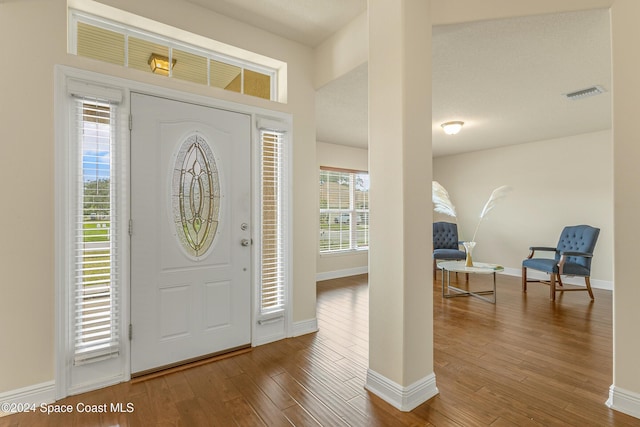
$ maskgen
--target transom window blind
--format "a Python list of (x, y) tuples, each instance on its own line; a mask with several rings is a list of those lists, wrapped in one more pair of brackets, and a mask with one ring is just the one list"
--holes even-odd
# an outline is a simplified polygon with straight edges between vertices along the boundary
[(327, 167), (321, 167), (319, 175), (320, 215), (319, 232), (320, 252), (325, 253), (368, 248), (369, 242), (369, 177), (367, 172)]
[(261, 149), (261, 198), (262, 202), (261, 215), (262, 230), (261, 241), (261, 251), (262, 255), (261, 264), (260, 309), (261, 316), (283, 310), (285, 303), (285, 287), (286, 279), (285, 262), (287, 219), (286, 202), (287, 192), (285, 186), (285, 141), (283, 132), (261, 129), (260, 133)]
[[(222, 52), (211, 51), (203, 46), (191, 45), (179, 40), (114, 21), (73, 10), (69, 20), (70, 53), (118, 65), (172, 78), (179, 79), (276, 101), (278, 96), (277, 85), (278, 81), (276, 61), (270, 58), (260, 58), (254, 54), (246, 55), (247, 59), (240, 57), (232, 57)], [(254, 61), (263, 62), (259, 64)]]
[(77, 138), (75, 176), (76, 196), (72, 206), (73, 218), (73, 291), (72, 295), (73, 327), (73, 362), (77, 365), (117, 356), (120, 350), (119, 274), (118, 255), (119, 249), (117, 207), (117, 176), (115, 170), (116, 103), (93, 97), (76, 97), (74, 118)]

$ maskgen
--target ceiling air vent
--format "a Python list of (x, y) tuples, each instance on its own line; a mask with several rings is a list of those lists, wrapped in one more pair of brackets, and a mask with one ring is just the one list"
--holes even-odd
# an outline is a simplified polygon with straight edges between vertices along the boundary
[(588, 97), (597, 95), (605, 92), (605, 90), (602, 86), (596, 85), (598, 86), (594, 86), (562, 95), (570, 100), (576, 100)]

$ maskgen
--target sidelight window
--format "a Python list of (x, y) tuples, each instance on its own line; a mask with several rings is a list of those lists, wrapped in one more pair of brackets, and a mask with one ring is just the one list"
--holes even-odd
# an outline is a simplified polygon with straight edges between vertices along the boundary
[(76, 196), (72, 202), (73, 222), (73, 242), (72, 295), (74, 364), (81, 364), (118, 355), (120, 350), (118, 291), (119, 268), (117, 260), (119, 252), (117, 206), (117, 176), (114, 172), (114, 151), (117, 104), (103, 99), (83, 97), (75, 97), (75, 120), (77, 153), (75, 175)]

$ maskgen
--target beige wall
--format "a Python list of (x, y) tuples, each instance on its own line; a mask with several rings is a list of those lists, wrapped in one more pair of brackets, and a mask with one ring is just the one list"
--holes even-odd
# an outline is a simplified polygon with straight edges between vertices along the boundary
[(614, 0), (546, 0), (524, 1), (502, 0), (431, 0), (432, 7), (433, 23), (437, 25), (506, 18), (517, 16), (535, 15), (610, 7)]
[[(0, 324), (4, 326), (0, 356), (0, 392), (53, 380), (54, 259), (53, 112), (53, 64), (61, 64), (182, 90), (294, 113), (294, 224), (294, 281), (295, 321), (315, 317), (316, 228), (317, 194), (307, 189), (316, 187), (313, 53), (303, 46), (208, 12), (186, 1), (152, 0), (113, 0), (106, 3), (212, 38), (288, 62), (289, 104), (277, 105), (270, 102), (160, 78), (66, 54), (66, 1), (60, 0), (0, 1), (0, 48), (6, 60), (0, 71), (0, 176), (4, 203), (0, 215), (3, 233), (0, 249)], [(636, 218), (640, 215), (640, 194), (637, 190), (639, 149), (635, 119), (639, 87), (640, 63), (634, 54), (640, 31), (637, 21), (640, 5), (636, 0), (613, 0), (614, 129), (615, 227), (614, 364), (614, 384), (640, 396), (640, 371), (637, 366), (640, 350), (635, 326), (640, 323), (640, 313), (637, 309), (640, 293), (633, 261), (638, 231)], [(477, 0), (432, 0), (434, 15), (443, 6), (452, 17), (475, 7)], [(509, 0), (484, 0), (481, 5), (483, 11), (497, 12), (516, 3)], [(490, 235), (491, 218), (482, 227), (477, 239), (479, 257), (484, 249), (483, 234)], [(602, 2), (575, 0), (576, 8), (597, 6)], [(479, 209), (488, 194), (475, 197), (469, 209)], [(606, 238), (601, 238), (597, 250), (602, 258), (606, 247)], [(606, 267), (599, 267), (593, 272), (606, 279)], [(556, 6), (556, 0), (548, 0), (550, 13)], [(436, 160), (434, 175), (438, 177), (440, 160)], [(485, 182), (487, 194), (494, 183)], [(541, 4), (528, 1), (519, 6)], [(522, 251), (519, 243), (513, 250)], [(502, 212), (499, 205), (494, 214)]]
[(293, 113), (294, 172), (293, 219), (294, 225), (293, 250), (294, 322), (315, 318), (316, 229), (317, 197), (308, 188), (317, 188), (313, 72), (313, 50), (301, 45), (209, 12), (189, 2), (176, 0), (103, 0), (104, 4), (111, 5), (210, 38), (288, 62), (288, 104), (281, 104), (153, 75), (67, 54), (67, 2), (63, 0), (32, 0), (15, 2), (0, 2), (0, 47), (7, 62), (0, 70), (0, 157), (1, 191), (4, 201), (0, 219), (3, 229), (0, 245), (0, 324), (4, 327), (0, 357), (0, 393), (54, 380), (54, 135), (54, 64), (61, 64), (192, 93)]
[(626, 406), (634, 416), (640, 417), (640, 341), (638, 337), (640, 291), (636, 255), (640, 231), (637, 223), (640, 216), (640, 192), (639, 188), (640, 176), (640, 144), (638, 144), (638, 99), (640, 95), (640, 60), (637, 55), (632, 54), (637, 48), (637, 42), (640, 38), (640, 27), (637, 20), (640, 15), (640, 3), (636, 0), (616, 0), (612, 9), (613, 105), (613, 158), (615, 191), (614, 195), (615, 253), (614, 328), (614, 388), (621, 393), (614, 397), (614, 407)]
[[(457, 221), (461, 240), (470, 240), (478, 223), (478, 217), (492, 190), (502, 185), (512, 185), (513, 191), (490, 212), (480, 225), (475, 239), (478, 243), (474, 251), (474, 260), (498, 263), (520, 272), (522, 260), (527, 256), (529, 246), (555, 246), (564, 225), (588, 224), (601, 229), (592, 264), (592, 279), (611, 283), (613, 276), (613, 196), (612, 139), (610, 131), (599, 132), (451, 156), (434, 158), (434, 178), (447, 189), (458, 213)], [(454, 222), (451, 218), (439, 214), (433, 219)]]
[(315, 50), (315, 61), (316, 65), (315, 78), (316, 89), (354, 69), (368, 60), (368, 31), (367, 12), (365, 11), (351, 22), (330, 37), (318, 46)]
[[(327, 166), (364, 171), (368, 171), (368, 150), (329, 143), (317, 142), (317, 156), (318, 170), (320, 166)], [(344, 254), (329, 254), (321, 255), (317, 249), (317, 273), (322, 277), (329, 275), (333, 272), (337, 274), (342, 271), (355, 271), (366, 269), (368, 264), (368, 251), (361, 251)]]

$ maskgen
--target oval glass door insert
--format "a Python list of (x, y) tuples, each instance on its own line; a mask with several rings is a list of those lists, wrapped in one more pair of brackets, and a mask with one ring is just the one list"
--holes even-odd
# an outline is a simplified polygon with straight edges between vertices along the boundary
[(220, 202), (220, 187), (218, 171), (213, 153), (208, 143), (201, 134), (193, 134), (184, 140), (178, 151), (175, 162), (172, 184), (173, 217), (178, 239), (186, 253), (196, 258), (203, 256), (211, 246), (214, 240), (219, 222)]

